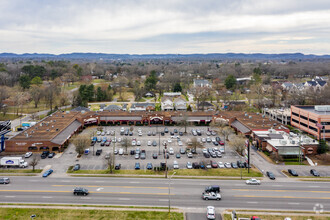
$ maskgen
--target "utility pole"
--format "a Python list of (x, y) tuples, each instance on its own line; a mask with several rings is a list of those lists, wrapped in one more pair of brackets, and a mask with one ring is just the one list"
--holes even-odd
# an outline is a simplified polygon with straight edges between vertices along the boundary
[(165, 142), (165, 151), (164, 155), (165, 159), (165, 178), (167, 178), (167, 145)]
[(170, 191), (171, 183), (171, 179), (176, 173), (177, 172), (173, 172), (173, 173), (169, 178), (169, 184), (168, 191), (169, 189), (168, 194), (168, 198), (169, 202), (168, 206), (169, 220), (170, 218)]
[(157, 132), (159, 136), (159, 145), (158, 143), (159, 147), (159, 156), (161, 154), (160, 151), (160, 132), (158, 131), (158, 127), (159, 125), (157, 123)]

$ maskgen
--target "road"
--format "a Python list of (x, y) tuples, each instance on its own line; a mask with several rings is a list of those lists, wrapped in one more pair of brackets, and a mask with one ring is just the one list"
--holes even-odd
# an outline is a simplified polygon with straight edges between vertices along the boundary
[[(244, 181), (232, 180), (206, 180), (172, 179), (170, 191), (170, 202), (172, 207), (184, 208), (193, 212), (205, 212), (206, 206), (211, 205), (219, 209), (230, 208), (294, 210), (312, 211), (316, 204), (322, 204), (324, 211), (330, 211), (330, 184), (325, 182), (295, 182), (265, 181), (259, 186), (254, 186), (246, 185)], [(127, 178), (103, 178), (81, 177), (66, 177), (60, 178), (49, 176), (48, 178), (36, 177), (10, 177), (11, 183), (7, 185), (0, 185), (1, 202), (6, 203), (43, 203), (82, 204), (117, 205), (150, 206), (160, 206), (167, 207), (169, 204), (169, 180), (159, 179)], [(211, 184), (219, 184), (221, 187), (222, 201), (205, 201), (200, 198), (204, 187)], [(85, 197), (81, 196), (73, 196), (72, 189), (76, 186), (81, 186), (86, 188), (90, 191), (90, 195)]]

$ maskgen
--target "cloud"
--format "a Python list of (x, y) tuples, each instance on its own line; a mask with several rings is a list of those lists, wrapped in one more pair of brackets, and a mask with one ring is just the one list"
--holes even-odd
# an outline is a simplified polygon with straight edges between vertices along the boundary
[[(288, 52), (288, 50), (296, 52), (313, 52), (313, 43), (315, 46), (315, 53), (329, 53), (330, 9), (330, 1), (310, 0), (269, 0), (265, 1), (259, 0), (206, 0), (202, 1), (194, 0), (177, 1), (173, 0), (165, 1), (155, 0), (95, 1), (79, 0), (37, 1), (10, 0), (12, 1), (0, 1), (0, 48), (5, 52), (47, 52), (51, 53), (76, 52), (138, 53), (174, 53), (178, 51), (182, 53), (215, 52), (242, 52), (246, 51), (265, 52), (270, 50), (278, 52)], [(310, 40), (304, 49), (303, 40)], [(317, 46), (324, 44), (324, 48)], [(267, 37), (273, 39), (267, 41)]]

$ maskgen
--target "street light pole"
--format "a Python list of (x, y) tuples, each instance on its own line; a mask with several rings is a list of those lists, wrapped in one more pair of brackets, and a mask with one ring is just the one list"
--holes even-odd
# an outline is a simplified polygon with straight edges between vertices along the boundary
[(160, 132), (158, 132), (158, 127), (159, 125), (157, 123), (157, 132), (159, 136), (159, 150), (158, 154), (160, 155), (161, 154), (160, 151)]
[(165, 151), (164, 155), (165, 159), (165, 178), (167, 178), (167, 145), (165, 142), (164, 146), (165, 144)]
[(168, 190), (169, 204), (168, 209), (169, 215), (169, 219), (170, 217), (170, 191), (171, 179), (176, 173), (177, 172), (173, 172), (173, 173), (169, 178), (169, 188), (168, 186), (169, 192)]

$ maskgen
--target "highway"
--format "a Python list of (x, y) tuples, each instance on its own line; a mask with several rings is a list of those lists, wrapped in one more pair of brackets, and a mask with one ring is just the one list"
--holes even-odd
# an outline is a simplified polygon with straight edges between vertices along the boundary
[[(160, 206), (167, 207), (169, 200), (169, 179), (135, 178), (102, 178), (80, 177), (68, 177), (60, 178), (51, 176), (47, 178), (37, 177), (10, 177), (11, 183), (7, 185), (0, 185), (1, 203), (44, 203), (49, 204), (53, 203), (64, 204), (88, 204), (111, 205), (154, 206)], [(238, 180), (206, 180), (184, 179), (171, 179), (170, 200), (172, 207), (187, 208), (204, 208), (208, 205), (223, 208), (239, 208), (262, 209), (287, 210), (296, 210), (313, 211), (315, 204), (322, 204), (324, 211), (330, 211), (330, 184), (326, 182), (296, 182), (264, 181), (261, 185), (257, 186), (246, 185), (244, 181)], [(221, 186), (222, 201), (205, 201), (201, 199), (201, 194), (206, 185), (216, 184)], [(76, 186), (81, 186), (87, 188), (91, 193), (87, 196), (73, 196), (72, 189)]]

